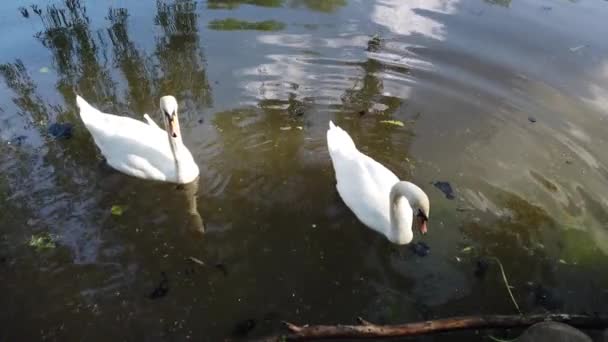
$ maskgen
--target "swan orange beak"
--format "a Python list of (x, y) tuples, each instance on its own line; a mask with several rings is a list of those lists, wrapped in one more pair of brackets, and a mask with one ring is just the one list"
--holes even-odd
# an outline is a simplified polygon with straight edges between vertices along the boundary
[(423, 235), (427, 233), (427, 223), (428, 219), (425, 216), (421, 215), (419, 217), (418, 215), (419, 221), (419, 229), (421, 233)]
[(175, 118), (175, 116), (172, 116), (169, 120), (169, 133), (173, 138), (177, 138), (177, 126)]

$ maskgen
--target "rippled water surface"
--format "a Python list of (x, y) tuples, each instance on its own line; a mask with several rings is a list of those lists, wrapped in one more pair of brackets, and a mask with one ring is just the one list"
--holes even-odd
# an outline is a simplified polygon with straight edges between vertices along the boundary
[[(358, 315), (382, 324), (478, 313), (516, 313), (493, 257), (500, 258), (522, 312), (605, 312), (608, 305), (608, 51), (608, 2), (596, 0), (423, 0), (229, 0), (65, 1), (4, 1), (0, 3), (0, 307), (0, 340), (199, 340), (218, 341), (236, 334), (235, 327), (249, 326), (251, 336), (277, 332), (283, 319), (297, 323), (352, 323)], [(429, 256), (418, 256), (407, 246), (399, 247), (360, 224), (339, 198), (324, 139), (329, 119), (344, 127), (362, 150), (404, 178), (418, 183), (430, 196), (432, 209), (428, 235), (413, 238), (430, 246)], [(183, 136), (202, 172), (197, 183), (184, 187), (139, 180), (118, 173), (106, 166), (75, 110), (76, 92), (104, 111), (139, 118), (146, 112), (159, 121), (158, 98), (171, 93), (179, 99)], [(489, 331), (436, 336), (427, 340), (448, 340), (453, 337), (484, 341)], [(54, 123), (73, 124), (70, 138), (54, 137), (48, 130)], [(432, 182), (450, 182), (456, 196), (449, 200)], [(31, 238), (50, 237), (49, 245), (39, 246)], [(112, 215), (112, 207), (124, 209), (122, 215)]]

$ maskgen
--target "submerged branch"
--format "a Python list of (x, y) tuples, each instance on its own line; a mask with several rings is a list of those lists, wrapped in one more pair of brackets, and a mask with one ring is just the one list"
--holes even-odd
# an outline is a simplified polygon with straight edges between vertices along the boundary
[(511, 287), (509, 283), (502, 264), (500, 260), (496, 257), (491, 257), (491, 259), (495, 260), (498, 264), (499, 265), (503, 280), (506, 288), (510, 296), (511, 300), (519, 314), (521, 314), (522, 313), (516, 300), (511, 290)]
[(309, 325), (299, 326), (288, 322), (284, 322), (289, 332), (285, 334), (267, 337), (257, 340), (266, 342), (279, 341), (349, 339), (388, 338), (403, 337), (459, 330), (524, 327), (532, 325), (539, 322), (550, 321), (565, 323), (578, 328), (595, 329), (608, 328), (608, 315), (600, 316), (560, 314), (544, 314), (542, 315), (497, 315), (475, 316), (465, 316), (395, 325), (377, 325), (359, 318), (359, 325)]

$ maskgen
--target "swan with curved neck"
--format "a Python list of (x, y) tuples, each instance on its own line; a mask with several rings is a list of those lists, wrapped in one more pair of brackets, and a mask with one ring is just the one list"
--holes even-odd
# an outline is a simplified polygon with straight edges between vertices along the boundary
[(343, 201), (362, 223), (385, 236), (391, 242), (402, 245), (410, 243), (413, 238), (413, 231), (414, 217), (422, 234), (427, 233), (427, 223), (430, 211), (430, 203), (427, 195), (415, 184), (405, 181), (400, 181), (396, 175), (384, 166), (358, 150), (348, 133), (330, 121), (327, 133), (327, 145), (336, 176), (337, 189)]
[(76, 101), (80, 111), (80, 116), (109, 165), (115, 169), (126, 174), (140, 178), (182, 184), (190, 183), (199, 176), (199, 169), (187, 147), (183, 144), (178, 117), (178, 107), (176, 99), (171, 95), (160, 98), (160, 106), (165, 126), (164, 131), (148, 115), (144, 114), (145, 123), (133, 118), (104, 113), (93, 107), (78, 95)]

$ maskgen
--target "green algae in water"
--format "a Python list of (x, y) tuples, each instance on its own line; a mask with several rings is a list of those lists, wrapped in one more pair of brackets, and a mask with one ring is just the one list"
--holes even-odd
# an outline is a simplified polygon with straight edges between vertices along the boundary
[(253, 6), (270, 7), (279, 7), (283, 6), (284, 0), (209, 0), (207, 3), (207, 7), (210, 9), (235, 9), (239, 7), (244, 4), (255, 5)]
[(126, 211), (126, 207), (121, 205), (113, 205), (111, 208), (111, 214), (115, 216), (121, 216)]
[(404, 127), (404, 123), (402, 121), (396, 120), (383, 120), (379, 122), (382, 123), (387, 124), (395, 126)]
[(229, 18), (221, 20), (214, 20), (210, 22), (208, 26), (210, 29), (224, 31), (246, 30), (269, 31), (278, 31), (284, 29), (285, 24), (277, 21), (271, 20), (255, 22), (240, 20), (232, 18)]
[(29, 242), (29, 246), (34, 248), (39, 251), (44, 250), (50, 249), (54, 249), (56, 246), (53, 236), (47, 233), (40, 233), (42, 234), (32, 235), (32, 236)]

